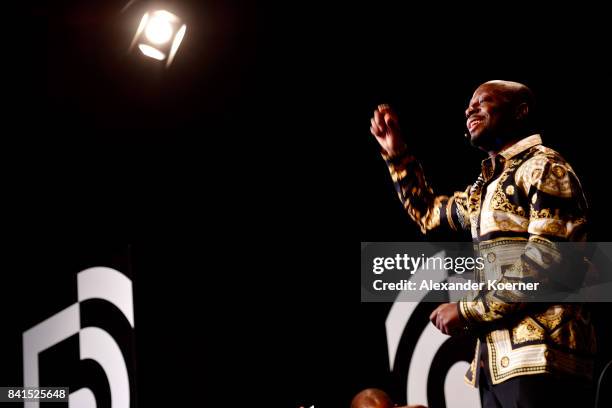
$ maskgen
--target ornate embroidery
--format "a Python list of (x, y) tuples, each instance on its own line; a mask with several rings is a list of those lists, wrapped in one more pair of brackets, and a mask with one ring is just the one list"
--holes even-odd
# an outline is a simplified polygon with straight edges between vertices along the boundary
[(566, 312), (566, 310), (569, 306), (564, 307), (560, 305), (556, 305), (548, 308), (546, 311), (539, 313), (533, 315), (534, 319), (537, 321), (545, 328), (549, 331), (555, 330), (560, 324)]
[(523, 343), (535, 341), (540, 341), (544, 340), (544, 330), (528, 316), (512, 328), (512, 338), (513, 344), (517, 345)]
[(563, 178), (566, 174), (567, 173), (565, 169), (561, 166), (557, 164), (555, 164), (554, 166), (553, 164), (552, 171), (553, 175), (558, 178)]

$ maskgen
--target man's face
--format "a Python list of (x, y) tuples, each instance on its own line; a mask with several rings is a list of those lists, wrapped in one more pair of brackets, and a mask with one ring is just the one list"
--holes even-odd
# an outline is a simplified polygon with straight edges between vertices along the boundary
[(511, 129), (515, 121), (513, 105), (507, 92), (500, 86), (493, 84), (483, 84), (475, 91), (467, 109), (465, 111), (467, 120), (466, 125), (470, 136), (470, 140), (473, 145), (479, 147), (485, 147), (498, 137), (503, 137), (505, 132)]

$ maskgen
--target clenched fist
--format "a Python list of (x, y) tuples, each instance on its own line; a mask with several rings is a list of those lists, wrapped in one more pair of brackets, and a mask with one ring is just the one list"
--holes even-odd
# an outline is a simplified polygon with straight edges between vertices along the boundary
[(391, 110), (390, 106), (386, 104), (382, 104), (374, 111), (374, 115), (371, 119), (371, 124), (370, 131), (376, 138), (385, 154), (389, 156), (396, 156), (403, 153), (407, 150), (406, 144), (403, 140), (399, 128), (397, 114)]

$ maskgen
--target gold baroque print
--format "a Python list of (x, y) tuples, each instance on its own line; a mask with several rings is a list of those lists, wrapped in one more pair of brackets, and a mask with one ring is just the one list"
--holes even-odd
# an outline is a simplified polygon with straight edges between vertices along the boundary
[(572, 197), (572, 187), (568, 171), (564, 164), (557, 162), (561, 159), (555, 158), (549, 158), (548, 161), (549, 165), (544, 167), (545, 173), (536, 185), (537, 189), (554, 196), (563, 197)]
[(563, 178), (566, 174), (566, 170), (561, 166), (557, 164), (555, 164), (554, 166), (553, 164), (552, 171), (553, 175), (558, 178)]
[(512, 204), (508, 199), (506, 193), (512, 195), (514, 192), (514, 186), (512, 185), (507, 186), (505, 194), (502, 186), (505, 181), (506, 181), (511, 172), (505, 171), (500, 177), (495, 191), (491, 200), (491, 210), (499, 210), (507, 212), (523, 217), (525, 217), (525, 211), (522, 207)]
[(551, 210), (547, 208), (544, 208), (540, 210), (535, 210), (532, 205), (530, 210), (530, 214), (531, 218), (537, 219), (538, 218), (549, 218), (558, 219), (558, 212), (553, 215), (551, 215)]
[(560, 324), (564, 317), (567, 312), (566, 310), (569, 306), (564, 307), (560, 305), (550, 306), (546, 311), (534, 315), (535, 320), (539, 322), (542, 326), (551, 331), (555, 330)]
[(512, 330), (512, 340), (513, 344), (521, 344), (527, 342), (536, 341), (540, 341), (544, 340), (544, 336), (545, 334), (543, 329), (529, 317), (527, 317), (517, 324)]

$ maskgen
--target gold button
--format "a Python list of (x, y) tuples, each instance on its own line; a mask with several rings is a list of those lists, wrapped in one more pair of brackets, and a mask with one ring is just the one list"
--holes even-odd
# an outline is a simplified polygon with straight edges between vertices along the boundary
[(487, 259), (489, 263), (493, 263), (495, 261), (496, 257), (496, 255), (492, 252), (487, 255)]
[(513, 195), (514, 193), (514, 186), (512, 185), (508, 185), (505, 190), (507, 195)]
[(505, 368), (506, 367), (509, 365), (509, 358), (507, 356), (503, 356), (505, 357), (502, 357), (501, 362), (501, 366)]
[(558, 178), (562, 178), (565, 176), (566, 172), (564, 168), (559, 165), (554, 165), (552, 169), (553, 174)]

